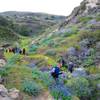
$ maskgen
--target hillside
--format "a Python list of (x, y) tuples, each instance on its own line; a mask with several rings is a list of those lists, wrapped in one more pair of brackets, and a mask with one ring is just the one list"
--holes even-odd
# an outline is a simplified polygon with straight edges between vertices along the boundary
[(13, 21), (8, 21), (10, 20), (3, 18), (5, 17), (0, 16), (0, 45), (8, 42), (8, 43), (11, 42), (18, 40), (20, 36), (15, 32), (13, 30), (11, 27), (13, 23), (11, 22)]
[(10, 10), (9, 12), (5, 12), (0, 14), (1, 15), (6, 18), (12, 21), (13, 21), (13, 27), (12, 27), (14, 31), (20, 34), (20, 35), (27, 36), (31, 36), (40, 34), (44, 33), (47, 28), (52, 29), (53, 26), (58, 25), (64, 21), (65, 19), (65, 17), (63, 16), (59, 16), (46, 14), (40, 13), (24, 12), (17, 12), (13, 11), (11, 12)]
[[(7, 12), (1, 13), (0, 29), (1, 33), (6, 33), (4, 34), (0, 34), (1, 41), (4, 42), (4, 41), (8, 43), (11, 38), (13, 42), (9, 48), (0, 49), (3, 53), (3, 49), (4, 49), (4, 54), (2, 53), (0, 54), (5, 58), (0, 58), (0, 82), (4, 85), (0, 85), (0, 89), (1, 93), (0, 96), (0, 100), (7, 98), (7, 100), (99, 100), (100, 98), (100, 0), (84, 0), (79, 6), (75, 8), (69, 16), (65, 17), (38, 13), (20, 12)], [(57, 67), (55, 66), (60, 66), (60, 74), (56, 80), (51, 73), (51, 69)], [(13, 52), (8, 50), (13, 47), (19, 49)], [(23, 51), (20, 52), (19, 50), (23, 50), (24, 47), (26, 51), (23, 54)], [(17, 41), (17, 45), (13, 44)]]

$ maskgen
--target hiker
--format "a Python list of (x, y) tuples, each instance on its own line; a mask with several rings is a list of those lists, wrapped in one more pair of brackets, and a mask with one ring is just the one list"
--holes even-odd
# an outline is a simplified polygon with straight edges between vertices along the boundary
[(66, 63), (62, 56), (60, 56), (60, 60), (59, 58), (58, 62), (61, 63), (62, 67), (66, 67)]
[(8, 49), (5, 49), (6, 54), (8, 51)]
[(12, 51), (15, 55), (15, 48), (12, 48)]
[(19, 54), (22, 54), (22, 50), (20, 48)]
[(68, 66), (68, 70), (71, 74), (73, 72), (74, 64), (73, 62), (69, 62)]
[(23, 48), (22, 53), (24, 56), (26, 53), (26, 52), (25, 48)]
[(9, 53), (12, 52), (12, 48), (9, 48)]
[(60, 71), (61, 64), (59, 63), (58, 62), (57, 66), (53, 67), (51, 71), (51, 74), (52, 76), (55, 80), (56, 81), (59, 77), (60, 74), (62, 74)]

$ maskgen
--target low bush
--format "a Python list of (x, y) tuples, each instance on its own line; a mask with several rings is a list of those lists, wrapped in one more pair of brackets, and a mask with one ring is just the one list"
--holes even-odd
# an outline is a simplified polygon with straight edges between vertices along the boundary
[(35, 68), (34, 68), (32, 72), (33, 79), (39, 82), (39, 81), (44, 85), (47, 87), (51, 86), (51, 85), (53, 82), (53, 80), (49, 73), (44, 72), (44, 73)]
[(36, 45), (31, 45), (30, 49), (29, 47), (29, 52), (35, 52), (38, 48), (38, 46)]
[(100, 21), (100, 15), (99, 13), (96, 17), (96, 21)]
[(52, 49), (50, 49), (46, 51), (46, 55), (53, 56), (57, 55), (56, 54), (56, 51)]
[(91, 66), (86, 69), (89, 74), (95, 74), (100, 73), (100, 71), (98, 67), (94, 66)]
[(56, 85), (57, 86), (53, 86), (50, 90), (51, 90), (51, 93), (55, 100), (60, 100), (58, 99), (65, 100), (72, 100), (71, 94), (70, 96), (67, 89), (67, 88), (62, 86)]
[(30, 94), (28, 95), (38, 96), (39, 94), (40, 92), (41, 94), (42, 88), (42, 87), (35, 82), (33, 81), (28, 80), (24, 80), (23, 84), (22, 85), (22, 89), (24, 92)]
[(63, 36), (66, 37), (70, 36), (74, 34), (77, 34), (78, 30), (77, 27), (74, 26), (70, 27), (70, 28), (65, 31), (67, 32), (64, 32)]
[(86, 17), (81, 17), (77, 18), (79, 19), (79, 22), (87, 23), (88, 21), (92, 19), (92, 17), (88, 17), (90, 16)]
[(3, 68), (0, 68), (0, 75), (3, 76), (7, 76), (9, 72), (9, 69), (13, 67), (13, 65), (19, 61), (20, 61), (20, 57), (17, 55), (15, 55), (9, 59), (8, 60), (6, 64)]
[(66, 84), (66, 86), (70, 88), (71, 90), (73, 95), (80, 97), (85, 96), (83, 97), (87, 96), (85, 97), (89, 96), (91, 91), (90, 91), (89, 87), (89, 83), (87, 79), (80, 77), (76, 77), (78, 78), (73, 78), (68, 80)]
[(93, 42), (100, 41), (100, 37), (99, 39), (100, 35), (100, 30), (97, 30), (93, 32), (92, 31), (88, 31), (82, 30), (84, 31), (80, 31), (78, 32), (80, 40), (86, 39), (86, 38), (90, 40), (90, 42)]
[(90, 57), (89, 57), (83, 61), (81, 66), (86, 67), (88, 67), (92, 65), (95, 65), (94, 59)]
[(8, 74), (7, 69), (5, 68), (0, 68), (0, 76), (7, 76)]

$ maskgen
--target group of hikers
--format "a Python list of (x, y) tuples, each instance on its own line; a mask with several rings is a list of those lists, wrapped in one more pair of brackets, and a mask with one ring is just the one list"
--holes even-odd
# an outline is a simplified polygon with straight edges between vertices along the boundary
[(23, 49), (16, 47), (12, 48), (8, 48), (4, 51), (11, 53), (11, 52), (15, 54), (20, 54), (25, 55), (26, 53), (26, 49), (24, 47)]
[[(62, 56), (61, 57), (57, 62), (58, 62), (56, 66), (49, 65), (50, 68), (52, 68), (50, 72), (53, 78), (56, 80), (60, 77), (58, 76), (64, 73), (61, 72), (61, 67), (66, 67), (66, 63)], [(26, 50), (24, 47), (23, 49), (16, 47), (12, 48), (6, 48), (5, 51), (10, 53), (19, 54), (25, 55), (26, 54)], [(70, 61), (67, 66), (69, 72), (72, 73), (73, 72), (74, 64), (74, 63)]]
[[(58, 76), (64, 73), (62, 72), (61, 71), (61, 67), (65, 67), (64, 66), (66, 67), (66, 63), (62, 57), (58, 62), (56, 66), (54, 66), (50, 65), (51, 69), (52, 68), (50, 72), (52, 77), (56, 80), (60, 77)], [(69, 72), (72, 73), (75, 65), (74, 64), (74, 63), (70, 61), (67, 66)]]

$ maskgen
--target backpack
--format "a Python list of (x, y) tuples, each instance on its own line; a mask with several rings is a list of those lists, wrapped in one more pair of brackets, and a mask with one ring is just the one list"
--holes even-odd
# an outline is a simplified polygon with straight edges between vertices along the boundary
[(60, 70), (60, 68), (58, 67), (53, 67), (51, 71), (51, 74), (54, 73), (57, 75), (59, 74)]
[(60, 69), (59, 67), (55, 67), (55, 72), (58, 76), (59, 75)]

